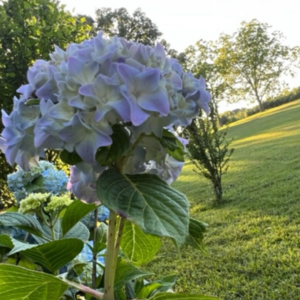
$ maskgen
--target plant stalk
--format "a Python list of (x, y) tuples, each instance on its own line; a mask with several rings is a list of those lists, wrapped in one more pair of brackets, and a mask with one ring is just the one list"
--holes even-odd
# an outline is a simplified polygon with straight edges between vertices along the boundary
[(118, 232), (115, 244), (115, 252), (114, 250), (115, 257), (114, 259), (117, 264), (119, 250), (121, 241), (122, 234), (125, 222), (125, 219), (122, 217), (120, 217), (119, 228), (118, 227)]
[(115, 252), (116, 234), (116, 225), (117, 217), (116, 213), (111, 210), (110, 210), (108, 230), (107, 239), (106, 255), (105, 262), (105, 267), (104, 290), (104, 295), (103, 299), (106, 300), (114, 300), (114, 283), (116, 267), (116, 262), (115, 258), (116, 256)]
[[(93, 255), (92, 272), (92, 288), (95, 289), (97, 288), (97, 253), (94, 248)], [(98, 213), (98, 206), (94, 211), (94, 227), (93, 242), (93, 246), (95, 247), (97, 235), (97, 231)]]

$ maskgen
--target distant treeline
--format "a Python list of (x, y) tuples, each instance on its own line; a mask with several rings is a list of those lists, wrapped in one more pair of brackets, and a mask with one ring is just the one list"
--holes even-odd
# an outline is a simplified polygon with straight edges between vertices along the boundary
[[(226, 125), (239, 120), (255, 114), (260, 112), (260, 108), (259, 105), (258, 105), (251, 108), (243, 108), (225, 112), (220, 114), (219, 120), (221, 125)], [(280, 95), (274, 99), (267, 99), (263, 104), (264, 110), (276, 107), (286, 103), (294, 101), (300, 99), (300, 87), (297, 87), (288, 92), (286, 92)]]

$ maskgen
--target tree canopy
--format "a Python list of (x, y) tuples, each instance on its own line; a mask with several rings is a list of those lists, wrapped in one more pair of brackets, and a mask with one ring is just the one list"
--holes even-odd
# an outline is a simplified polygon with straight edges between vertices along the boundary
[(140, 9), (135, 10), (131, 16), (126, 8), (121, 8), (113, 10), (110, 8), (102, 8), (96, 10), (96, 29), (104, 31), (109, 37), (116, 35), (123, 37), (128, 40), (142, 43), (146, 45), (154, 45), (162, 35), (157, 26), (153, 23), (151, 19), (147, 17), (145, 13)]
[(212, 100), (215, 105), (215, 108), (217, 108), (216, 104), (221, 101), (225, 99), (224, 95), (228, 87), (226, 82), (222, 76), (221, 65), (216, 62), (218, 54), (218, 45), (216, 42), (201, 40), (199, 40), (195, 46), (191, 46), (186, 49), (184, 53), (184, 61), (185, 69), (193, 73), (194, 76), (199, 78), (201, 76), (205, 77), (206, 85), (211, 94)]
[(219, 49), (219, 54), (215, 64), (221, 66), (222, 74), (228, 85), (232, 87), (232, 96), (237, 95), (239, 99), (255, 101), (259, 104), (261, 112), (263, 109), (263, 102), (266, 98), (277, 94), (283, 84), (282, 75), (292, 74), (292, 67), (296, 57), (296, 50), (282, 44), (283, 38), (283, 34), (277, 31), (270, 32), (271, 26), (254, 19), (248, 23), (242, 22), (241, 28), (231, 36), (223, 34), (220, 38), (221, 47)]
[(55, 44), (63, 48), (70, 42), (78, 42), (85, 39), (89, 36), (90, 26), (86, 23), (84, 19), (75, 18), (68, 12), (64, 10), (64, 6), (60, 5), (58, 1), (44, 0), (9, 0), (0, 5), (0, 30), (1, 34), (0, 45), (0, 73), (1, 107), (8, 111), (11, 110), (13, 97), (16, 93), (16, 89), (26, 82), (26, 76), (28, 67), (37, 59), (47, 59)]

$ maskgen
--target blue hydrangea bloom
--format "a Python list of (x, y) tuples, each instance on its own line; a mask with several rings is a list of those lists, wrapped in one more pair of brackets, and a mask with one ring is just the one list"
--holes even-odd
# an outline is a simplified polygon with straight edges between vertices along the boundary
[[(90, 248), (87, 244), (84, 244), (84, 246), (81, 252), (78, 256), (78, 259), (86, 262), (90, 262), (94, 259), (93, 258), (92, 252)], [(98, 256), (97, 259), (97, 261), (103, 265), (105, 264), (104, 257), (102, 256)], [(93, 241), (89, 241), (88, 243), (92, 248), (93, 246)], [(104, 250), (99, 254), (102, 254), (106, 251)]]
[(13, 192), (16, 199), (20, 201), (28, 196), (28, 194), (26, 190), (27, 186), (30, 186), (34, 180), (41, 176), (43, 178), (42, 182), (42, 186), (43, 192), (49, 192), (55, 195), (61, 195), (67, 192), (67, 185), (68, 179), (66, 175), (63, 171), (56, 170), (55, 166), (51, 163), (46, 161), (40, 161), (38, 166), (31, 167), (30, 171), (25, 171), (18, 166), (17, 171), (13, 173), (8, 175), (7, 179), (9, 189)]

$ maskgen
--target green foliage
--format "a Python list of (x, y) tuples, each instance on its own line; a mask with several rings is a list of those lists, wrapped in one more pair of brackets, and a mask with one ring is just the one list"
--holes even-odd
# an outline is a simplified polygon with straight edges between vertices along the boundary
[(11, 110), (13, 97), (16, 93), (16, 89), (26, 82), (27, 69), (35, 59), (47, 59), (49, 54), (54, 48), (54, 43), (64, 49), (69, 42), (79, 42), (87, 38), (89, 34), (90, 27), (74, 17), (68, 12), (64, 11), (64, 7), (60, 5), (58, 1), (54, 0), (7, 0), (0, 7), (0, 29), (1, 33), (0, 46), (0, 87), (2, 92), (1, 107), (8, 111)]
[(299, 199), (300, 189), (299, 183), (300, 173), (299, 148), (300, 126), (299, 118), (300, 112), (300, 100), (254, 115), (229, 126), (227, 137), (234, 138), (232, 145), (235, 149), (230, 161), (230, 170), (223, 180), (224, 185), (223, 202), (219, 208), (212, 207), (209, 203), (214, 196), (208, 188), (210, 183), (203, 177), (199, 178), (193, 171), (193, 163), (187, 162), (179, 178), (172, 186), (186, 194), (191, 203), (191, 216), (209, 224), (209, 229), (205, 235), (205, 254), (189, 248), (178, 258), (176, 251), (172, 251), (170, 242), (165, 240), (156, 260), (148, 265), (147, 269), (162, 277), (172, 272), (178, 276), (175, 288), (176, 292), (189, 293), (212, 294), (224, 300), (254, 300), (300, 299), (298, 284), (300, 277), (300, 270), (297, 263), (300, 259), (298, 233), (299, 229), (300, 207)]
[(219, 54), (219, 46), (217, 42), (199, 40), (195, 46), (191, 46), (186, 49), (184, 53), (184, 65), (186, 70), (190, 70), (197, 79), (201, 76), (205, 79), (206, 85), (211, 95), (212, 101), (215, 105), (224, 99), (227, 92), (229, 92), (229, 88), (228, 84), (222, 75), (223, 71), (223, 65), (218, 63), (217, 58)]
[(211, 111), (209, 117), (200, 116), (197, 120), (193, 120), (191, 124), (183, 131), (189, 140), (188, 151), (188, 155), (196, 168), (195, 172), (203, 176), (211, 181), (215, 195), (215, 204), (221, 204), (223, 192), (222, 181), (222, 175), (226, 173), (228, 168), (228, 162), (233, 151), (234, 150), (228, 148), (230, 142), (226, 141), (227, 130), (220, 131), (218, 127), (218, 119), (214, 105), (210, 105)]
[[(248, 108), (250, 109), (244, 108), (236, 109), (232, 111), (228, 111), (221, 114), (219, 118), (221, 125), (226, 125), (245, 118), (249, 116), (251, 116), (260, 112), (260, 110), (259, 106), (255, 106), (251, 108)], [(266, 100), (263, 104), (264, 109), (268, 109), (283, 105), (283, 104), (291, 102), (299, 99), (300, 97), (300, 87), (296, 88), (294, 88), (278, 95), (274, 98), (270, 98)]]
[(15, 170), (10, 166), (8, 165), (5, 159), (4, 154), (0, 153), (0, 171), (1, 169), (0, 176), (0, 211), (8, 208), (16, 204), (16, 202), (11, 191), (8, 189), (7, 184), (7, 174), (11, 173)]
[[(12, 300), (10, 299), (19, 300), (23, 299), (34, 300), (45, 300), (49, 299), (58, 300), (63, 295), (65, 291), (68, 287), (68, 284), (55, 277), (48, 274), (43, 273), (30, 270), (17, 266), (2, 264), (0, 266), (0, 289), (1, 299), (6, 300)], [(16, 288), (15, 282), (17, 278), (18, 284), (18, 288)]]
[(218, 298), (214, 297), (207, 296), (201, 295), (184, 294), (174, 293), (176, 294), (164, 293), (159, 293), (149, 299), (151, 300), (191, 300), (218, 300)]
[(111, 210), (115, 212), (136, 224), (145, 232), (153, 235), (170, 237), (174, 239), (179, 246), (185, 242), (188, 231), (189, 218), (188, 209), (189, 204), (185, 196), (172, 188), (158, 177), (155, 175), (146, 174), (140, 175), (124, 175), (115, 170), (111, 169), (101, 174), (97, 182), (97, 194), (102, 203)]
[(63, 236), (67, 234), (70, 230), (72, 228), (85, 216), (90, 212), (97, 208), (95, 204), (87, 204), (80, 201), (76, 201), (73, 201), (71, 205), (69, 205), (62, 218), (61, 224)]
[(132, 16), (129, 14), (126, 8), (121, 8), (113, 10), (110, 8), (103, 8), (96, 10), (96, 29), (104, 31), (109, 37), (114, 37), (112, 36), (117, 35), (131, 41), (142, 43), (146, 45), (154, 45), (156, 41), (160, 38), (162, 34), (154, 23), (140, 9), (135, 10)]
[(115, 282), (115, 289), (119, 289), (125, 285), (126, 283), (141, 277), (149, 276), (151, 273), (139, 270), (135, 266), (128, 262), (120, 258), (119, 257), (117, 264)]
[(297, 59), (297, 49), (282, 45), (283, 35), (279, 31), (270, 32), (270, 27), (267, 23), (262, 23), (255, 19), (247, 23), (242, 21), (242, 27), (235, 33), (231, 36), (222, 34), (219, 41), (221, 45), (219, 49), (219, 53), (216, 64), (221, 66), (221, 72), (227, 83), (231, 88), (231, 101), (234, 95), (238, 97), (237, 100), (242, 100), (256, 101), (262, 112), (264, 108), (263, 103), (267, 97), (276, 95), (283, 85), (283, 82), (280, 77), (288, 74), (292, 75)]
[(122, 239), (121, 242), (121, 247), (123, 252), (130, 260), (132, 262), (136, 265), (142, 265), (147, 263), (152, 260), (154, 256), (161, 247), (161, 239), (158, 237), (152, 235), (146, 234), (138, 227), (132, 223), (128, 221), (126, 221), (124, 226)]

